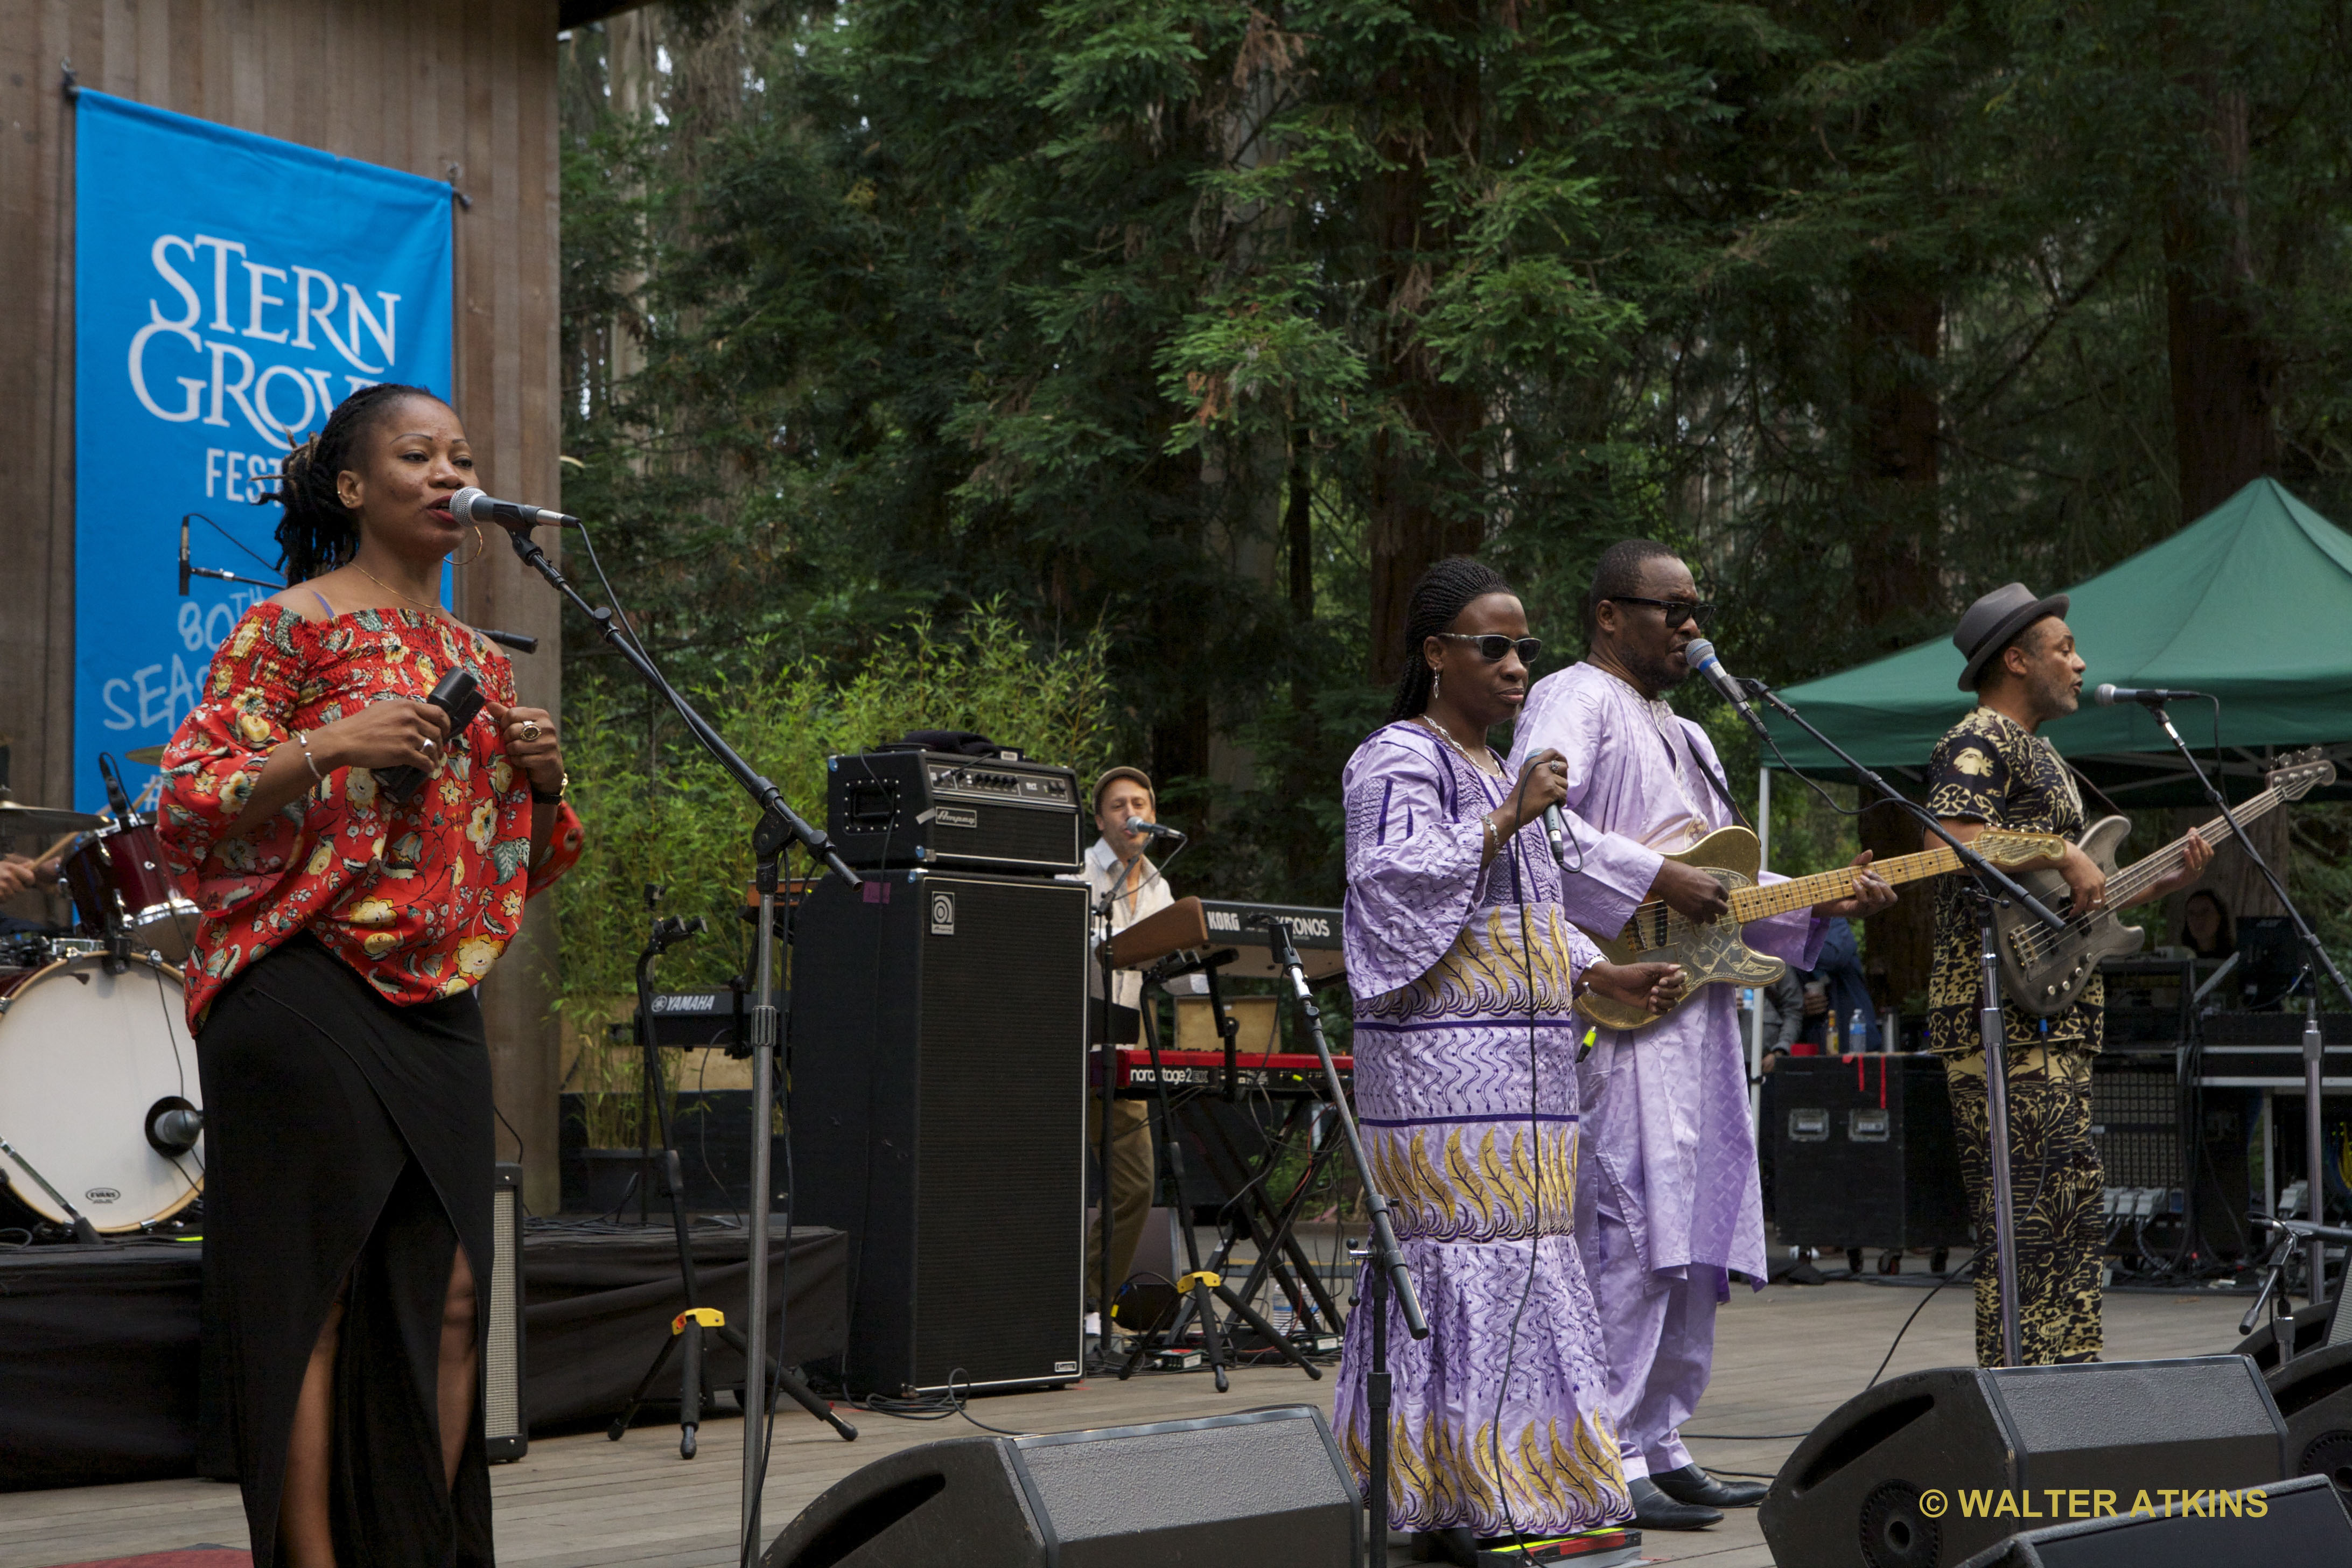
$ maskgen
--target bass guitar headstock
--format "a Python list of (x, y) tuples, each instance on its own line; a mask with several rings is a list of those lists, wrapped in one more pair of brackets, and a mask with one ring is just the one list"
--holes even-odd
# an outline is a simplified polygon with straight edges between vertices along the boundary
[(2264, 775), (2265, 788), (2274, 791), (2283, 801), (2296, 801), (2315, 788), (2324, 787), (2336, 781), (2335, 764), (2326, 759), (2323, 748), (2315, 746), (2281, 757)]
[(2059, 835), (1989, 828), (1970, 841), (1970, 846), (1990, 864), (2004, 870), (2014, 870), (2031, 862), (2052, 860), (2063, 858), (2067, 842)]

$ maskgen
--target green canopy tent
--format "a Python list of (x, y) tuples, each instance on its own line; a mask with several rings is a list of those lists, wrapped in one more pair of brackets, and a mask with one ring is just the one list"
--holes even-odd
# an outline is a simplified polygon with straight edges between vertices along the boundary
[[(2272, 479), (2259, 479), (2171, 538), (2070, 589), (2069, 621), (2085, 661), (2084, 707), (2042, 731), (2120, 806), (2193, 805), (2204, 798), (2152, 717), (2136, 705), (2097, 708), (2090, 697), (2097, 684), (2196, 689), (2221, 698), (2220, 735), (2231, 798), (2252, 794), (2272, 752), (2319, 744), (2344, 768), (2352, 735), (2352, 539)], [(1965, 660), (1947, 637), (1784, 690), (1783, 698), (1860, 761), (1900, 782), (1919, 783), (1933, 745), (1973, 703), (1957, 683)], [(1810, 776), (1848, 778), (1833, 756), (1785, 720), (1772, 714), (1769, 724), (1788, 765)], [(2174, 703), (2173, 721), (2211, 771), (2212, 710), (2205, 703)], [(1768, 800), (1774, 758), (1768, 757), (1761, 787)], [(2352, 783), (2341, 783), (2327, 795), (2352, 796)]]

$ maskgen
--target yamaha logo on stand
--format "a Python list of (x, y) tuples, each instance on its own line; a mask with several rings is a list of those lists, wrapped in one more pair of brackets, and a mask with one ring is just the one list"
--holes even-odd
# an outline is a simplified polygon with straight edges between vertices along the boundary
[(930, 935), (953, 937), (956, 933), (956, 912), (955, 893), (945, 890), (931, 890), (929, 894), (929, 925)]

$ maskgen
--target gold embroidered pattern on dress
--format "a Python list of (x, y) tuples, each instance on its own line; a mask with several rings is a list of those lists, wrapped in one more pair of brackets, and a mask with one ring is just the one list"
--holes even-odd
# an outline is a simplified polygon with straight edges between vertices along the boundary
[(1488, 1124), (1427, 1124), (1400, 1127), (1366, 1126), (1367, 1152), (1375, 1180), (1390, 1197), (1400, 1238), (1456, 1242), (1477, 1242), (1572, 1235), (1578, 1132), (1575, 1122), (1539, 1121), (1534, 1166), (1530, 1164), (1528, 1124), (1499, 1118)]
[(1534, 912), (1542, 925), (1532, 955), (1506, 925), (1501, 908), (1488, 910), (1482, 932), (1478, 921), (1467, 923), (1442, 959), (1414, 983), (1360, 1005), (1360, 1016), (1384, 1022), (1406, 1022), (1435, 1016), (1466, 1020), (1477, 1016), (1560, 1015), (1571, 1003), (1568, 938), (1557, 907), (1545, 904)]
[[(1429, 1419), (1416, 1436), (1406, 1415), (1391, 1416), (1389, 1501), (1391, 1525), (1400, 1529), (1468, 1527), (1478, 1535), (1501, 1534), (1514, 1523), (1523, 1532), (1546, 1533), (1587, 1528), (1631, 1515), (1631, 1505), (1613, 1433), (1599, 1414), (1571, 1423), (1565, 1438), (1559, 1419), (1528, 1423), (1514, 1438), (1497, 1433), (1493, 1422), (1473, 1429), (1442, 1418)], [(1344, 1436), (1347, 1456), (1360, 1478), (1370, 1474), (1366, 1415), (1358, 1415)]]

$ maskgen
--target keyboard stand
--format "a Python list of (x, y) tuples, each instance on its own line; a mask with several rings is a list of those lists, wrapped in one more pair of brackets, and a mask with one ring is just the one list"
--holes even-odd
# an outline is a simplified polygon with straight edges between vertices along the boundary
[[(1174, 1349), (1197, 1313), (1206, 1358), (1220, 1394), (1229, 1391), (1229, 1338), (1216, 1310), (1221, 1303), (1229, 1318), (1244, 1321), (1265, 1342), (1315, 1380), (1322, 1373), (1224, 1280), (1222, 1268), (1234, 1243), (1230, 1227), (1211, 1265), (1203, 1268), (1183, 1184), (1184, 1163), (1162, 1060), (1156, 1008), (1147, 1003), (1140, 1009), (1146, 1046), (1151, 1058), (1161, 1160), (1171, 1184), (1189, 1269), (1176, 1284), (1181, 1304), (1166, 1328), (1138, 1331), (1134, 1345), (1118, 1375), (1127, 1381), (1150, 1355)], [(1145, 974), (1146, 986), (1161, 986), (1177, 973), (1202, 968), (1208, 972), (1214, 1019), (1226, 1050), (1226, 1088), (1233, 1088), (1235, 1024), (1226, 1015), (1215, 981), (1215, 968), (1235, 955), (1230, 950), (1155, 966)]]

